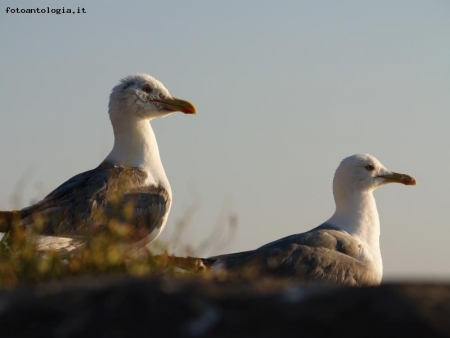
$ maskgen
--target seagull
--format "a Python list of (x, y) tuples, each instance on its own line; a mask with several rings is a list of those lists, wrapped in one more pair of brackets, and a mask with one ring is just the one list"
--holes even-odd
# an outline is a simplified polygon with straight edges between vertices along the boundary
[(9, 232), (13, 223), (26, 228), (39, 228), (38, 250), (55, 250), (61, 252), (70, 252), (84, 244), (87, 237), (105, 233), (112, 224), (127, 224), (132, 230), (126, 241), (143, 246), (151, 242), (163, 231), (171, 207), (172, 193), (170, 185), (162, 164), (155, 135), (149, 122), (155, 118), (164, 117), (178, 111), (187, 114), (196, 114), (196, 109), (192, 103), (173, 97), (161, 82), (149, 75), (138, 73), (123, 78), (112, 90), (109, 103), (109, 115), (114, 133), (114, 144), (110, 153), (96, 168), (79, 174), (69, 179), (36, 204), (20, 210), (8, 211), (0, 211), (0, 232)]
[(380, 223), (373, 191), (383, 185), (390, 183), (401, 183), (405, 185), (416, 185), (416, 180), (408, 175), (396, 173), (387, 169), (374, 157), (368, 154), (357, 154), (343, 159), (336, 171), (333, 182), (333, 193), (337, 209), (330, 219), (310, 231), (293, 235), (268, 243), (255, 250), (212, 257), (201, 260), (203, 264), (214, 272), (236, 273), (242, 275), (266, 275), (288, 277), (293, 277), (299, 281), (338, 285), (358, 286), (379, 285), (382, 279), (383, 269), (379, 242), (380, 232)]

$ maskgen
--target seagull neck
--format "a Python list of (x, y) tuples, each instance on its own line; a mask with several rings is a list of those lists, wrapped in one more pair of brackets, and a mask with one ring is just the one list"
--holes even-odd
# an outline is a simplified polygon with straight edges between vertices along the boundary
[(159, 172), (165, 175), (161, 161), (156, 138), (151, 126), (148, 120), (141, 120), (125, 118), (119, 121), (113, 121), (114, 136), (115, 136), (113, 149), (105, 160), (114, 164), (129, 167), (136, 167), (146, 169), (150, 171), (154, 174)]
[(371, 248), (379, 248), (380, 225), (378, 213), (375, 200), (372, 191), (368, 190), (364, 191), (355, 191), (343, 190), (338, 192), (334, 191), (336, 206), (336, 210), (334, 214), (327, 223), (329, 223), (346, 231), (353, 236), (356, 236), (367, 243)]

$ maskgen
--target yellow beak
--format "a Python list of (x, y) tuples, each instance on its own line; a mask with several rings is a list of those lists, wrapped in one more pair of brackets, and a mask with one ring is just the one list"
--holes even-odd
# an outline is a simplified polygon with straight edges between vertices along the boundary
[(178, 111), (182, 112), (186, 114), (196, 114), (196, 110), (195, 106), (191, 103), (187, 101), (172, 97), (173, 98), (167, 99), (162, 99), (158, 98), (152, 99), (152, 101), (161, 103), (163, 106), (163, 108), (169, 111), (174, 111), (172, 112)]
[(415, 179), (409, 175), (397, 173), (393, 172), (394, 173), (383, 175), (382, 175), (377, 176), (383, 178), (387, 181), (385, 182), (389, 182), (400, 183), (406, 185), (416, 185), (417, 183)]

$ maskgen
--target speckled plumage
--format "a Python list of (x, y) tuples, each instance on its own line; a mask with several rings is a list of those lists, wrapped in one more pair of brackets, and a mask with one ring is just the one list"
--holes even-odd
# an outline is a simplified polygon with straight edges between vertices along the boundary
[(171, 206), (172, 192), (161, 161), (155, 135), (149, 122), (153, 119), (169, 115), (178, 110), (190, 115), (197, 112), (191, 103), (172, 97), (162, 83), (147, 74), (133, 74), (124, 78), (112, 89), (109, 105), (109, 113), (114, 133), (114, 147), (104, 161), (96, 168), (74, 176), (56, 189), (41, 201), (29, 207), (16, 211), (0, 211), (0, 231), (8, 231), (14, 222), (20, 226), (37, 228), (38, 234), (42, 236), (38, 241), (38, 248), (43, 250), (50, 249), (64, 251), (69, 251), (79, 247), (87, 236), (93, 236), (107, 232), (109, 222), (113, 220), (126, 225), (132, 230), (126, 241), (146, 245), (158, 236), (165, 226)]
[[(143, 170), (138, 168), (131, 168), (114, 165), (104, 162), (97, 168), (77, 175), (65, 182), (41, 201), (34, 205), (21, 210), (22, 220), (20, 224), (26, 226), (35, 222), (35, 215), (42, 217), (43, 223), (39, 234), (53, 236), (92, 235), (106, 232), (108, 221), (113, 219), (133, 226), (135, 233), (130, 239), (140, 240), (157, 230), (162, 226), (163, 217), (170, 208), (171, 201), (167, 191), (161, 186), (145, 185), (148, 174)], [(132, 211), (129, 215), (124, 209), (130, 207)]]

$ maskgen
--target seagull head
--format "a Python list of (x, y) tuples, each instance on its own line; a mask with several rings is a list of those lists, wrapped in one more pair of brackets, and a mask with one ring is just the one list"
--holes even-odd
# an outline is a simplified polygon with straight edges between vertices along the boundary
[(335, 189), (340, 189), (344, 188), (353, 190), (366, 191), (372, 191), (382, 185), (389, 183), (400, 183), (406, 185), (416, 185), (416, 180), (411, 176), (390, 171), (381, 164), (375, 157), (368, 154), (357, 154), (343, 159), (336, 171), (333, 184)]
[(110, 95), (109, 112), (111, 119), (130, 118), (141, 120), (150, 120), (159, 117), (163, 117), (178, 111), (187, 114), (196, 114), (196, 109), (192, 103), (173, 97), (160, 81), (147, 74), (138, 73), (126, 77), (121, 80), (118, 85), (114, 87)]

